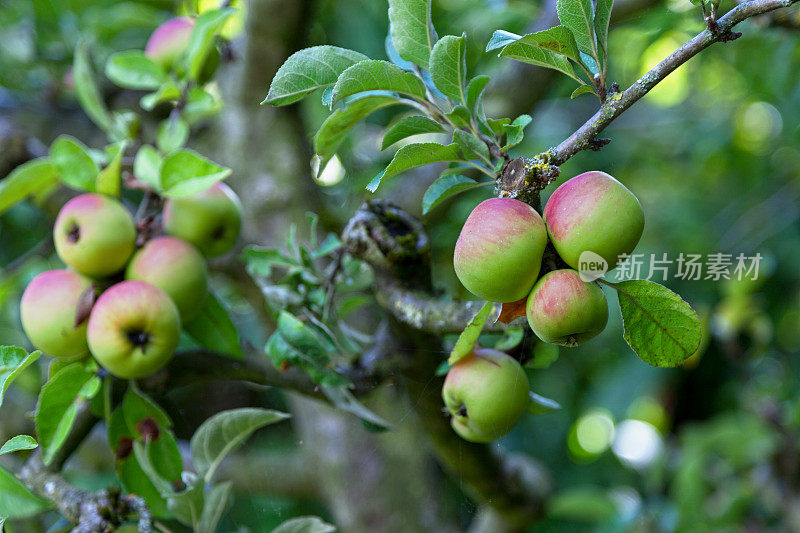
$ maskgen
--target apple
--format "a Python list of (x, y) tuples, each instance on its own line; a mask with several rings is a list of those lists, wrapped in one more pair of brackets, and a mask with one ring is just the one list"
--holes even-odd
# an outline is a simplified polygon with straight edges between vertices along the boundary
[(543, 216), (550, 239), (561, 258), (571, 267), (580, 270), (580, 257), (583, 252), (590, 251), (600, 256), (608, 263), (609, 269), (613, 269), (619, 261), (619, 256), (633, 251), (642, 234), (644, 226), (644, 215), (638, 199), (625, 186), (608, 174), (598, 171), (590, 171), (569, 179), (555, 190), (545, 205)]
[(527, 376), (521, 365), (513, 358), (502, 352), (491, 349), (477, 349), (455, 363), (448, 373), (442, 391), (442, 396), (447, 409), (452, 416), (451, 426), (462, 438), (474, 442), (488, 442), (496, 439), (511, 431), (526, 410), (529, 402), (529, 384)]
[(127, 210), (115, 199), (97, 194), (83, 194), (68, 201), (61, 209), (56, 219), (53, 232), (54, 242), (57, 254), (67, 265), (86, 276), (98, 278), (115, 274), (125, 266), (135, 249), (137, 234), (133, 219)]
[(216, 257), (229, 251), (234, 245), (241, 229), (242, 219), (242, 209), (240, 201), (236, 194), (225, 184), (219, 182), (205, 190), (193, 195), (169, 198), (165, 203), (163, 214), (163, 226), (166, 233), (184, 239), (197, 247), (204, 256)]
[(160, 65), (167, 71), (171, 70), (176, 60), (184, 53), (188, 46), (191, 35), (195, 25), (195, 20), (190, 17), (175, 17), (163, 23), (152, 33), (145, 46), (145, 55)]
[(166, 292), (142, 280), (127, 280), (114, 285), (101, 294), (93, 308), (88, 321), (87, 334), (89, 350), (100, 365), (119, 378), (130, 379), (145, 377), (157, 371), (169, 361), (178, 344), (180, 333), (180, 320), (177, 308)]
[(23, 329), (34, 347), (53, 357), (77, 357), (88, 353), (86, 333), (87, 325), (85, 319), (76, 325), (77, 308), (82, 297), (91, 284), (90, 280), (70, 270), (53, 270), (40, 273), (27, 286), (20, 301), (20, 312)]
[(190, 320), (198, 313), (206, 296), (208, 287), (206, 263), (204, 259), (194, 246), (179, 238), (168, 236), (162, 236), (148, 241), (133, 257), (126, 270), (125, 279), (136, 279), (145, 281), (164, 291), (174, 302), (184, 323)]
[(547, 239), (547, 232), (542, 218), (531, 206), (515, 199), (503, 198), (491, 198), (480, 203), (471, 213), (464, 224), (455, 246), (454, 261), (455, 272), (464, 287), (480, 298), (495, 302), (511, 302), (519, 300), (528, 295), (538, 276)]
[(527, 299), (526, 308), (527, 319), (534, 333), (544, 342), (568, 346), (576, 346), (594, 337), (605, 328), (608, 318), (608, 308), (605, 296), (596, 282), (584, 282), (577, 271), (570, 269), (550, 271), (538, 281)]

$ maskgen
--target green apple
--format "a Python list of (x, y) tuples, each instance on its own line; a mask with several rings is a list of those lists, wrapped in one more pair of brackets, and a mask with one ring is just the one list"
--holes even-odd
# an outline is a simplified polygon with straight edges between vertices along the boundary
[(37, 275), (26, 287), (20, 302), (20, 312), (23, 329), (34, 347), (53, 357), (77, 357), (88, 353), (86, 333), (87, 326), (85, 319), (76, 325), (77, 308), (81, 298), (91, 285), (90, 280), (70, 270), (51, 270)]
[(122, 270), (134, 252), (137, 234), (133, 219), (127, 210), (115, 199), (97, 194), (83, 194), (68, 201), (61, 209), (56, 219), (53, 234), (55, 247), (58, 255), (68, 266), (87, 276), (98, 278), (112, 275)]
[(608, 318), (607, 300), (596, 282), (584, 282), (577, 271), (569, 269), (551, 271), (539, 280), (527, 299), (526, 312), (529, 324), (536, 335), (544, 342), (569, 346), (576, 346), (594, 337), (605, 328)]
[(540, 215), (530, 206), (520, 201), (507, 198), (492, 198), (482, 202), (471, 212), (462, 229), (455, 246), (454, 261), (455, 272), (464, 287), (480, 298), (495, 302), (512, 302), (527, 297), (538, 276), (547, 239), (547, 231)]
[(619, 261), (619, 256), (633, 251), (642, 234), (644, 226), (644, 214), (638, 199), (625, 186), (608, 174), (598, 171), (591, 171), (579, 175), (567, 181), (555, 190), (545, 205), (543, 216), (550, 239), (558, 253), (567, 265), (578, 270), (583, 270), (580, 264), (581, 256), (584, 252), (592, 252), (603, 258), (608, 264), (609, 269), (613, 269)]
[(455, 363), (448, 373), (442, 391), (442, 396), (447, 409), (452, 416), (451, 423), (453, 428), (462, 438), (474, 442), (488, 442), (496, 439), (511, 431), (526, 410), (529, 402), (529, 384), (528, 379), (521, 365), (513, 358), (502, 352), (491, 349), (477, 349)]
[(188, 196), (169, 198), (165, 204), (163, 212), (163, 226), (166, 233), (188, 241), (199, 249), (202, 254), (208, 257), (216, 257), (229, 251), (234, 245), (241, 230), (242, 218), (242, 209), (239, 197), (225, 184), (219, 182), (202, 192)]
[(168, 236), (163, 236), (148, 241), (133, 257), (126, 270), (126, 279), (137, 279), (145, 281), (163, 290), (173, 301), (178, 309), (182, 322), (187, 322), (197, 315), (206, 296), (208, 286), (206, 262), (194, 246), (179, 238)]
[(101, 294), (94, 306), (90, 315), (87, 328), (87, 338), (90, 351), (99, 364), (119, 378), (130, 379), (145, 377), (162, 368), (170, 359), (178, 344), (180, 333), (180, 320), (177, 307), (164, 291), (146, 282), (139, 280), (127, 280), (114, 285)]
[(167, 71), (171, 70), (176, 60), (182, 56), (187, 48), (195, 25), (195, 19), (188, 17), (175, 17), (163, 23), (152, 33), (145, 46), (145, 55), (160, 65)]

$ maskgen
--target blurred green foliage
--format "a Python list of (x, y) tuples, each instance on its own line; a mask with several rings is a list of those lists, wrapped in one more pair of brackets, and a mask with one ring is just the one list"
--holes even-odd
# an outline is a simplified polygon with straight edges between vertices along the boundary
[[(758, 283), (668, 280), (664, 284), (683, 295), (699, 312), (707, 329), (702, 351), (677, 370), (648, 368), (624, 344), (617, 314), (597, 340), (576, 349), (562, 349), (546, 370), (529, 367), (532, 389), (561, 403), (562, 411), (525, 419), (501, 445), (530, 454), (551, 468), (557, 493), (538, 532), (799, 530), (800, 522), (796, 506), (800, 399), (800, 162), (800, 40), (795, 33), (750, 22), (741, 25), (745, 36), (730, 44), (716, 45), (681, 68), (603, 133), (614, 140), (600, 152), (582, 152), (561, 167), (562, 180), (589, 169), (605, 170), (622, 181), (641, 199), (647, 217), (641, 253), (741, 253), (764, 256)], [(142, 46), (147, 34), (176, 7), (172, 1), (38, 0), (34, 2), (4, 2), (0, 8), (0, 86), (18, 99), (45, 101), (53, 88), (63, 88), (76, 42), (83, 34), (93, 37), (99, 62), (112, 51)], [(687, 0), (672, 0), (611, 29), (609, 78), (624, 87), (702, 28), (701, 15)], [(495, 28), (521, 33), (538, 11), (536, 3), (511, 0), (442, 0), (435, 2), (434, 20), (441, 35), (469, 32), (468, 73), (500, 73), (509, 64), (481, 51)], [(52, 267), (55, 260), (37, 259), (8, 274), (5, 268), (48, 236), (48, 217), (31, 204), (16, 206), (0, 218), (0, 336), (3, 344), (25, 344), (16, 316), (20, 290), (37, 272)], [(355, 0), (318, 1), (308, 23), (310, 45), (335, 43), (383, 59), (387, 25), (385, 4)], [(379, 152), (380, 127), (392, 119), (392, 111), (380, 111), (356, 130), (339, 151), (345, 179), (324, 189), (337, 214), (346, 217), (365, 199), (364, 186), (391, 155)], [(516, 154), (534, 154), (558, 143), (595, 111), (594, 98), (568, 99), (574, 84), (557, 80), (544, 101), (530, 112), (534, 120)], [(452, 249), (461, 226), (474, 204), (492, 193), (480, 188), (447, 201), (424, 217), (433, 245), (436, 284), (452, 293), (467, 298), (451, 271)], [(284, 500), (258, 494), (239, 494), (225, 525), (269, 532), (285, 516), (307, 513), (326, 515), (318, 502)], [(326, 117), (326, 111), (314, 97), (301, 106), (310, 136)], [(418, 211), (422, 194), (435, 176), (416, 187), (403, 180), (403, 206)], [(83, 470), (74, 482), (94, 488), (108, 481), (100, 467), (94, 476)], [(531, 346), (537, 363), (555, 358), (554, 351)], [(285, 425), (275, 437), (284, 444), (292, 438)], [(399, 194), (389, 183), (386, 195)]]

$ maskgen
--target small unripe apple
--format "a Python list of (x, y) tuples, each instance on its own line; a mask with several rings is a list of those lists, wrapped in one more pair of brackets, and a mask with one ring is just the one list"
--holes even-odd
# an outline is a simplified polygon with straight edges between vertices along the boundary
[(576, 346), (594, 337), (605, 328), (608, 318), (608, 310), (605, 295), (595, 282), (584, 282), (577, 271), (570, 269), (550, 271), (538, 281), (527, 299), (526, 310), (527, 319), (534, 333), (542, 340), (549, 343), (570, 346)]
[(54, 244), (59, 257), (69, 266), (83, 274), (92, 277), (103, 277), (116, 273), (124, 267), (135, 250), (136, 230), (132, 217), (128, 212), (117, 200), (98, 194), (83, 194), (68, 201), (59, 212), (54, 225)]
[(168, 362), (178, 344), (180, 332), (180, 320), (177, 308), (164, 291), (146, 282), (138, 280), (127, 280), (114, 285), (101, 294), (94, 306), (90, 315), (87, 328), (87, 338), (90, 351), (99, 364), (119, 378), (130, 379), (145, 377), (157, 371)]
[(644, 215), (639, 201), (623, 184), (604, 172), (590, 171), (572, 178), (557, 188), (546, 203), (543, 216), (550, 239), (561, 258), (572, 268), (580, 269), (579, 259), (583, 252), (590, 251), (603, 258), (611, 269), (617, 265), (620, 254), (631, 254), (641, 237), (644, 225)]
[(204, 256), (213, 257), (226, 253), (233, 247), (240, 232), (242, 221), (242, 208), (238, 196), (225, 184), (219, 182), (204, 191), (188, 196), (169, 198), (165, 204), (163, 212), (163, 226), (166, 233), (184, 239), (197, 247)]
[(444, 403), (452, 416), (451, 426), (462, 438), (474, 442), (488, 442), (496, 439), (511, 431), (526, 410), (529, 402), (529, 381), (522, 367), (515, 359), (504, 353), (493, 349), (477, 349), (456, 362), (447, 374), (442, 392)]
[(76, 357), (88, 353), (86, 334), (86, 319), (76, 325), (76, 313), (81, 297), (90, 286), (90, 280), (70, 270), (51, 270), (37, 275), (26, 287), (20, 302), (20, 312), (23, 329), (34, 347), (53, 357)]
[(512, 302), (524, 298), (530, 291), (538, 276), (547, 239), (547, 232), (541, 217), (532, 207), (518, 200), (506, 198), (493, 198), (484, 201), (474, 208), (464, 224), (455, 246), (454, 261), (455, 271), (463, 286), (480, 298), (495, 302)]
[(188, 321), (198, 313), (207, 293), (207, 269), (204, 259), (194, 246), (179, 238), (168, 236), (163, 236), (148, 241), (133, 257), (126, 270), (126, 279), (137, 279), (145, 281), (163, 290), (174, 302), (184, 323)]
[(187, 47), (196, 21), (189, 17), (175, 17), (163, 23), (152, 33), (145, 46), (145, 54), (169, 72), (175, 61), (183, 54)]

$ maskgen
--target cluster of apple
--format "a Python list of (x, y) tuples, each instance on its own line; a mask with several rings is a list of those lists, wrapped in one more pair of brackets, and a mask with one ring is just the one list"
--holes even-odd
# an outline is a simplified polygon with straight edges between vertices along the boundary
[[(544, 342), (575, 347), (599, 334), (606, 326), (608, 315), (606, 298), (596, 282), (581, 276), (588, 260), (599, 264), (602, 270), (615, 267), (621, 256), (631, 253), (640, 239), (644, 225), (644, 215), (638, 199), (622, 184), (606, 173), (592, 170), (572, 178), (556, 189), (546, 204), (543, 217), (528, 204), (509, 198), (493, 198), (480, 203), (466, 220), (455, 247), (454, 264), (457, 277), (470, 292), (489, 301), (507, 303), (525, 300), (526, 317), (533, 332)], [(455, 364), (448, 374), (443, 391), (443, 398), (452, 417), (452, 426), (464, 439), (476, 441), (490, 441), (510, 431), (525, 410), (528, 400), (528, 381), (519, 363), (509, 355), (492, 350), (477, 350)], [(566, 267), (552, 270), (539, 277), (548, 240)]]
[(178, 344), (181, 327), (197, 315), (207, 294), (208, 277), (205, 257), (220, 256), (233, 247), (241, 229), (241, 205), (235, 193), (224, 184), (218, 183), (203, 191), (190, 196), (166, 199), (161, 215), (163, 234), (142, 243), (134, 218), (117, 199), (93, 193), (83, 194), (68, 201), (61, 209), (54, 224), (53, 237), (57, 254), (69, 268), (42, 272), (28, 284), (21, 299), (20, 312), (23, 329), (34, 346), (50, 356), (64, 358), (81, 358), (90, 353), (100, 365), (117, 377), (131, 379), (144, 377), (155, 372), (168, 362)]

